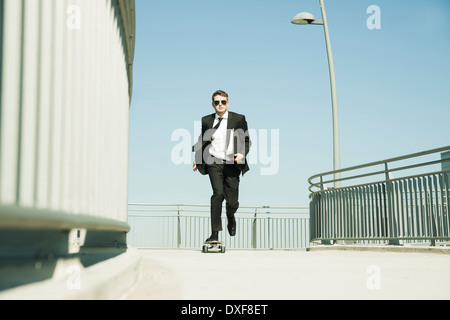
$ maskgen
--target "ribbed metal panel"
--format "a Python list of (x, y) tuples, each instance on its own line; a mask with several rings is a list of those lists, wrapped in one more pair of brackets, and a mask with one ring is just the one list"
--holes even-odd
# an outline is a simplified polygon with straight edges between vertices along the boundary
[(131, 66), (134, 48), (134, 1), (101, 0), (1, 0), (1, 36), (0, 141), (0, 206), (13, 206), (101, 218), (127, 222), (127, 189), (129, 113), (131, 86)]

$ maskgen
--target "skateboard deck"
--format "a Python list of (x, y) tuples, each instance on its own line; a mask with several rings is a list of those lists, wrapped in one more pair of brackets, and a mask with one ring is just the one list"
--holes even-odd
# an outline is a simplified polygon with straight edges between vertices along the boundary
[(225, 246), (224, 242), (220, 241), (208, 241), (203, 244), (202, 251), (203, 253), (216, 252), (225, 253)]

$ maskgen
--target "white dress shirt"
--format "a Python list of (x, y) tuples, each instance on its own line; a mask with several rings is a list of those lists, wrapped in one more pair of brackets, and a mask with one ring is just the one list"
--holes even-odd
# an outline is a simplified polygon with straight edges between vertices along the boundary
[[(223, 115), (223, 119), (219, 127), (214, 134), (212, 138), (211, 147), (209, 150), (209, 152), (213, 157), (224, 160), (230, 161), (234, 161), (233, 134), (233, 129), (227, 130), (228, 122), (228, 111)], [(213, 124), (213, 128), (218, 124), (219, 120), (219, 115), (218, 117), (217, 113)], [(227, 140), (227, 133), (229, 137)], [(226, 145), (228, 141), (228, 146)]]

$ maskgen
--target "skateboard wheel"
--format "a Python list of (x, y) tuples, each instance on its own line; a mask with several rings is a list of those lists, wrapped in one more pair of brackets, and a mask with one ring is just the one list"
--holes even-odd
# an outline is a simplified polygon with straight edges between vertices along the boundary
[(203, 245), (202, 249), (202, 253), (207, 253), (208, 251), (208, 249), (206, 245)]
[(223, 253), (225, 253), (225, 249), (226, 251), (225, 246), (221, 246), (220, 248), (220, 252)]

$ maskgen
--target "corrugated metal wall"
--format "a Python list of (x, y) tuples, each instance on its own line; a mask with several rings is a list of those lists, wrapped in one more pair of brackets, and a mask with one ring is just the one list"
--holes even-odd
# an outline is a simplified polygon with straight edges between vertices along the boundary
[(106, 218), (126, 222), (127, 218), (127, 203), (129, 116), (132, 50), (128, 42), (134, 35), (134, 27), (124, 26), (123, 9), (131, 3), (134, 11), (134, 1), (102, 0), (1, 0), (1, 35), (0, 130), (0, 206), (10, 205)]

